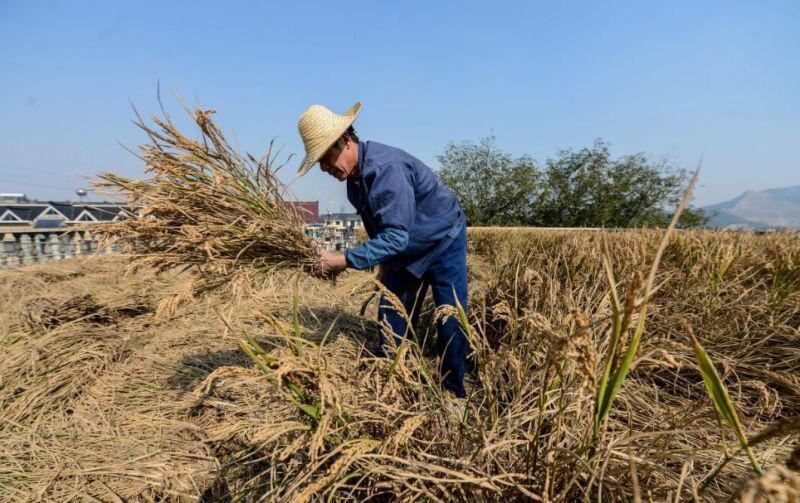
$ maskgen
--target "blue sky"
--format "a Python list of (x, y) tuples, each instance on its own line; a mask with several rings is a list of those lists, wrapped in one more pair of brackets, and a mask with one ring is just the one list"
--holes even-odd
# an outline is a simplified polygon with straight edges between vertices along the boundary
[[(141, 173), (141, 163), (118, 144), (135, 147), (145, 138), (131, 123), (133, 102), (145, 116), (157, 112), (156, 86), (159, 81), (168, 106), (177, 114), (180, 110), (170, 91), (175, 88), (186, 102), (216, 109), (218, 121), (243, 150), (259, 155), (273, 136), (296, 156), (290, 163), (293, 172), (303, 154), (295, 123), (306, 106), (319, 102), (341, 112), (358, 99), (365, 103), (357, 126), (361, 137), (401, 147), (437, 168), (436, 157), (448, 143), (495, 134), (499, 147), (514, 154), (528, 153), (541, 161), (561, 148), (581, 148), (600, 136), (610, 142), (615, 155), (644, 151), (656, 157), (668, 156), (679, 166), (691, 168), (704, 156), (704, 170), (694, 203), (706, 204), (728, 199), (745, 190), (800, 185), (800, 2), (662, 2), (640, 1), (586, 2), (381, 2), (86, 2), (0, 1), (0, 192), (21, 191), (42, 199), (70, 198), (91, 174), (108, 169), (133, 176)], [(297, 197), (320, 200), (322, 209), (338, 210), (345, 200), (344, 187), (317, 170), (292, 185)]]

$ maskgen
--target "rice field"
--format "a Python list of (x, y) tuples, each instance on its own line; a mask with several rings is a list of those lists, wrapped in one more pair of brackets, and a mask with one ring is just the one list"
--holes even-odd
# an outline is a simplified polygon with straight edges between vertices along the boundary
[[(436, 312), (427, 304), (416, 333), (421, 344), (403, 343), (388, 360), (373, 357), (380, 327), (375, 321), (374, 283), (368, 273), (347, 272), (334, 283), (284, 270), (274, 271), (246, 295), (224, 290), (193, 298), (185, 294), (195, 279), (192, 272), (155, 274), (150, 267), (122, 276), (126, 260), (117, 255), (0, 271), (0, 501), (344, 501), (348, 500), (593, 501), (797, 501), (800, 477), (800, 235), (686, 231), (677, 233), (664, 251), (649, 300), (644, 300), (644, 283), (663, 231), (600, 232), (480, 229), (470, 231), (470, 304), (468, 313)], [(456, 401), (439, 390), (434, 352), (427, 343), (435, 317), (465, 314), (472, 350), (467, 402)], [(702, 362), (709, 362), (725, 389), (712, 400), (714, 379)], [(631, 360), (609, 401), (609, 394), (628, 354)]]

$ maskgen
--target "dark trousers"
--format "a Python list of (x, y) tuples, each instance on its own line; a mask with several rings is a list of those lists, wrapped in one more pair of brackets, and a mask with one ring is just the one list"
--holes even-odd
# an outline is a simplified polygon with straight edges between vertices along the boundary
[[(383, 278), (384, 285), (403, 302), (405, 309), (415, 325), (428, 288), (432, 289), (435, 306), (448, 305), (455, 306), (455, 295), (466, 312), (467, 306), (466, 228), (464, 229), (448, 248), (435, 259), (420, 279), (403, 269), (391, 269)], [(443, 387), (459, 397), (466, 397), (463, 383), (468, 343), (465, 335), (457, 319), (450, 317), (443, 323), (438, 320), (436, 348), (441, 360), (441, 370), (443, 381)], [(406, 320), (392, 308), (388, 300), (382, 295), (379, 308), (378, 319), (387, 321), (395, 334), (395, 342), (399, 345), (402, 341), (402, 336), (411, 337), (411, 332), (407, 331)], [(386, 340), (381, 340), (383, 346)]]

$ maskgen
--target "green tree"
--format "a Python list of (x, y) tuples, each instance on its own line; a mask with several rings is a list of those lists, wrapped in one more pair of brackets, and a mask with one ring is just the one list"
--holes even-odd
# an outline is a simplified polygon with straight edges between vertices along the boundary
[(441, 180), (449, 187), (455, 191), (466, 214), (468, 224), (472, 226), (505, 225), (521, 225), (528, 219), (529, 209), (537, 199), (540, 186), (539, 180), (541, 176), (530, 156), (526, 155), (515, 158), (495, 147), (495, 137), (481, 138), (478, 143), (468, 141), (449, 144), (438, 158), (441, 168), (438, 173)]
[[(543, 171), (542, 188), (529, 224), (543, 226), (588, 227), (662, 227), (668, 224), (672, 210), (678, 203), (688, 182), (687, 171), (672, 167), (666, 160), (655, 162), (642, 152), (613, 159), (610, 154), (607, 142), (597, 139), (592, 147), (576, 150), (561, 150), (554, 158), (548, 159)], [(681, 220), (682, 226), (701, 225), (705, 219), (698, 210), (687, 208)]]
[[(494, 136), (477, 142), (450, 143), (439, 158), (441, 165), (439, 176), (458, 196), (470, 225), (525, 225), (555, 227), (657, 227), (667, 226), (672, 210), (680, 199), (688, 179), (686, 171), (671, 167), (667, 161), (654, 161), (642, 153), (612, 158), (606, 141), (598, 140), (590, 147), (577, 150), (561, 150), (540, 169), (528, 154), (516, 158), (496, 148)], [(698, 210), (687, 208), (680, 219), (683, 227), (702, 225), (707, 218)]]

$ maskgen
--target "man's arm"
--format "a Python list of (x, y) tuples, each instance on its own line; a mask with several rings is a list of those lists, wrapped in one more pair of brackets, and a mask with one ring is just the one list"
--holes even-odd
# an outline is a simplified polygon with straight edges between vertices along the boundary
[(355, 248), (346, 251), (347, 265), (357, 269), (364, 269), (386, 262), (405, 251), (409, 240), (409, 230), (415, 218), (415, 203), (414, 190), (405, 174), (404, 167), (398, 164), (387, 164), (376, 168), (366, 200), (374, 218), (378, 232), (376, 236)]
[(415, 218), (415, 203), (414, 190), (404, 173), (404, 169), (402, 165), (387, 164), (376, 169), (367, 198), (367, 202), (374, 218), (377, 233), (375, 237), (356, 247), (345, 251), (345, 256), (335, 256), (329, 252), (322, 254), (322, 269), (327, 274), (336, 274), (348, 266), (358, 269), (364, 269), (386, 262), (406, 250), (409, 239), (409, 230)]
[(345, 255), (347, 266), (360, 270), (366, 269), (378, 264), (382, 264), (405, 250), (408, 244), (409, 236), (408, 231), (392, 227), (387, 227), (378, 233), (375, 238), (369, 240), (354, 248), (345, 251)]

